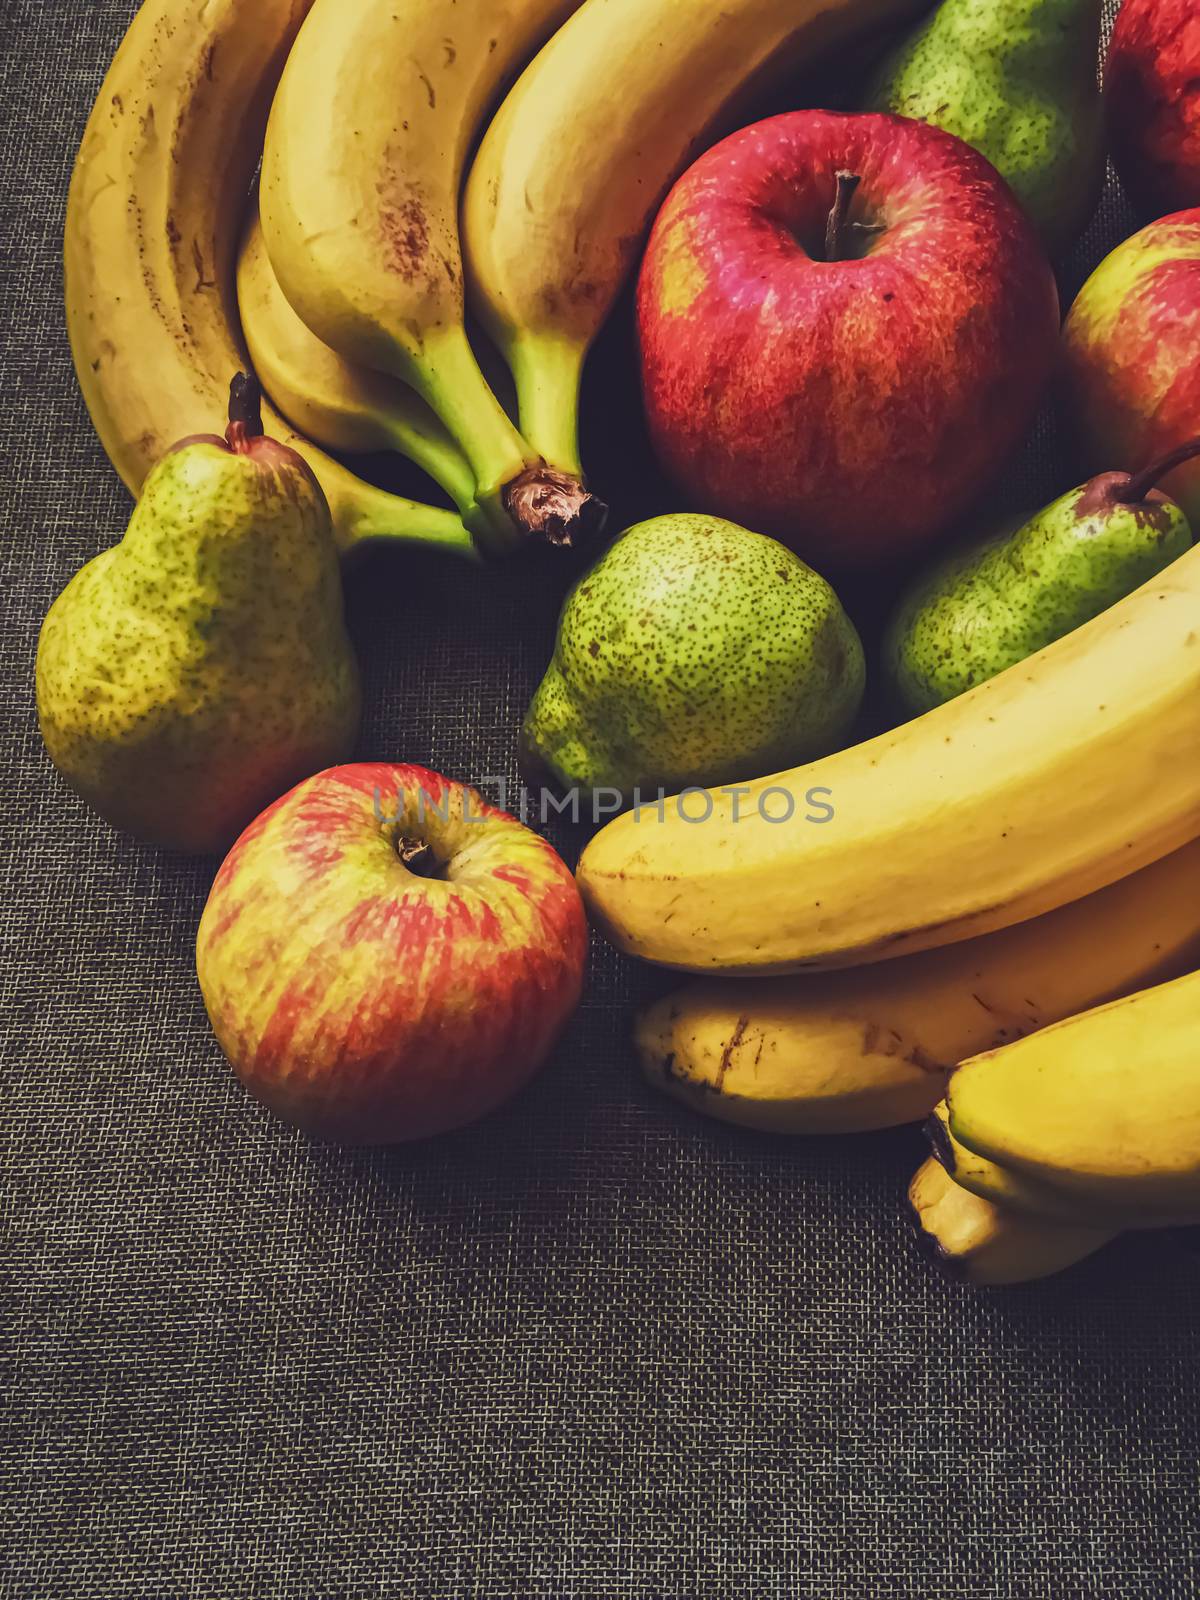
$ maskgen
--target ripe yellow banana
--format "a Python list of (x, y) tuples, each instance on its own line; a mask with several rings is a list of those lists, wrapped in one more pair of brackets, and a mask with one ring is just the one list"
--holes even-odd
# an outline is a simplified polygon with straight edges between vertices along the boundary
[(1099, 1250), (1115, 1236), (1112, 1231), (1083, 1225), (1062, 1224), (1006, 1210), (957, 1185), (932, 1157), (916, 1172), (908, 1191), (909, 1206), (922, 1243), (949, 1272), (981, 1287), (1006, 1286), (1037, 1280), (1059, 1272)]
[(463, 168), (481, 121), (510, 78), (581, 0), (394, 0), (373, 4), (315, 0), (282, 77), (268, 126), (260, 192), (261, 217), (269, 256), (286, 297), (309, 327), (344, 358), (405, 380), (424, 397), (462, 447), (476, 477), (476, 499), (489, 517), (478, 525), (499, 547), (518, 542), (529, 532), (566, 540), (596, 509), (577, 482), (547, 468), (510, 421), (480, 369), (465, 334), (458, 200)]
[(1086, 1012), (1038, 1034), (964, 1063), (952, 1077), (947, 1095), (950, 1134), (965, 1149), (1000, 1165), (1021, 1179), (1056, 1191), (1075, 1203), (1131, 1214), (1174, 1214), (1194, 1221), (1200, 1214), (1200, 971)]
[(582, 853), (578, 880), (597, 923), (621, 949), (642, 959), (687, 970), (758, 973), (861, 964), (955, 942), (1039, 915), (1112, 883), (1200, 835), (1200, 552), (1198, 546), (1100, 617), (965, 695), (863, 745), (733, 790), (705, 791), (626, 813), (606, 826)]
[(469, 175), (463, 206), (463, 242), (471, 303), (504, 353), (516, 377), (521, 427), (531, 444), (564, 473), (580, 473), (577, 415), (580, 379), (587, 352), (631, 270), (655, 213), (672, 182), (751, 90), (883, 24), (918, 14), (924, 0), (630, 0), (586, 0), (523, 73), (486, 133)]
[[(224, 430), (230, 380), (247, 362), (238, 327), (233, 277), (238, 234), (275, 84), (311, 0), (145, 0), (116, 54), (85, 130), (70, 189), (64, 243), (66, 308), (71, 345), (82, 391), (105, 450), (134, 495), (165, 450), (183, 435)], [(322, 482), (343, 549), (377, 538), (414, 539), (471, 555), (472, 543), (457, 516), (382, 493), (300, 439), (283, 420), (267, 410), (263, 420), (269, 432), (299, 450)]]
[(935, 1158), (958, 1185), (985, 1200), (1021, 1214), (1063, 1223), (1103, 1227), (1118, 1231), (1169, 1228), (1193, 1225), (1200, 1221), (1200, 1207), (1168, 1210), (1141, 1209), (1072, 1194), (1026, 1174), (1006, 1167), (968, 1149), (956, 1139), (950, 1127), (948, 1106), (943, 1100), (934, 1110), (924, 1127)]
[(385, 374), (348, 363), (312, 333), (284, 296), (267, 255), (257, 211), (254, 206), (242, 243), (237, 270), (238, 301), (243, 331), (255, 370), (272, 401), (294, 426), (326, 448), (351, 454), (394, 450), (405, 454), (443, 487), (465, 514), (474, 505), (475, 481), (469, 463), (440, 420), (412, 388)]
[(865, 1132), (921, 1119), (934, 1110), (958, 1061), (1012, 1041), (1100, 1002), (1176, 974), (1200, 959), (1200, 840), (1080, 901), (988, 936), (869, 967), (775, 979), (699, 980), (662, 998), (641, 1012), (635, 1027), (636, 1048), (646, 1080), (694, 1110), (724, 1121), (769, 1131), (808, 1134)]

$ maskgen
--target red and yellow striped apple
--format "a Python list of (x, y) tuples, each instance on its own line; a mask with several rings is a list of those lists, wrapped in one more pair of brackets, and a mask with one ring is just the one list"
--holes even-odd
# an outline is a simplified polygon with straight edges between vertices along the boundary
[(580, 998), (587, 942), (586, 920), (572, 874), (549, 844), (512, 817), (486, 804), (476, 792), (417, 766), (382, 763), (335, 767), (302, 783), (261, 815), (237, 840), (217, 876), (197, 934), (197, 974), (217, 1040), (248, 1090), (284, 1119), (321, 1138), (357, 1143), (393, 1143), (432, 1135), (469, 1123), (497, 1107), (523, 1086), (544, 1062)]
[(1060, 313), (1054, 274), (1028, 219), (995, 168), (968, 145), (939, 129), (898, 117), (803, 111), (763, 121), (718, 143), (678, 181), (655, 224), (639, 285), (638, 313), (645, 399), (650, 429), (660, 459), (691, 504), (782, 539), (820, 569), (887, 566), (937, 539), (982, 490), (1030, 425), (1056, 359)]
[[(1088, 471), (1138, 471), (1200, 434), (1200, 209), (1192, 209), (1152, 223), (1117, 248), (1101, 263), (1079, 294), (1065, 322), (1066, 384), (1072, 420)], [(1200, 463), (1192, 462), (1165, 478), (1162, 488), (1180, 503), (1196, 531), (1200, 531)]]
[(1105, 72), (1105, 95), (1111, 151), (1121, 179), (1134, 204), (1153, 217), (1200, 205), (1200, 9), (1194, 0), (1125, 0), (1112, 30)]

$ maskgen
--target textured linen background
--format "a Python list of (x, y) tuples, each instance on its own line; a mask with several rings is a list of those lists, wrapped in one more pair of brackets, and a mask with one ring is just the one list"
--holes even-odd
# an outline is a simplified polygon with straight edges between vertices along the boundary
[[(4, 663), (0, 1033), (4, 1094), (0, 1139), (9, 1278), (4, 1322), (8, 1418), (0, 1481), (8, 1526), (0, 1594), (40, 1600), (322, 1600), (326, 1597), (701, 1600), (750, 1597), (1004, 1597), (1009, 1600), (1196, 1595), (1199, 1569), (1196, 1344), (1200, 1262), (1163, 1237), (1124, 1241), (1055, 1282), (993, 1295), (948, 1284), (914, 1252), (902, 1216), (903, 1187), (922, 1151), (918, 1134), (791, 1144), (690, 1120), (640, 1085), (627, 1047), (630, 1002), (661, 982), (596, 949), (587, 1000), (554, 1064), (521, 1102), (483, 1127), (423, 1148), (371, 1154), (312, 1147), (247, 1101), (212, 1042), (194, 979), (191, 942), (214, 866), (169, 859), (112, 836), (56, 780), (40, 748), (30, 688), (37, 629), (47, 605), (73, 571), (123, 531), (129, 503), (95, 442), (72, 375), (60, 308), (59, 239), (69, 167), (98, 82), (134, 9), (133, 0), (3, 0), (4, 503), (0, 555)], [(350, 611), (369, 689), (362, 755), (416, 759), (469, 780), (512, 769), (517, 723), (548, 653), (560, 585), (381, 556), (350, 583)], [(646, 470), (629, 383), (626, 321), (620, 319), (589, 381), (589, 441), (599, 480), (625, 521), (668, 504)], [(1045, 499), (1072, 480), (1050, 420), (1003, 489), (1014, 507)], [(1065, 294), (1133, 223), (1114, 192), (1064, 278)]]

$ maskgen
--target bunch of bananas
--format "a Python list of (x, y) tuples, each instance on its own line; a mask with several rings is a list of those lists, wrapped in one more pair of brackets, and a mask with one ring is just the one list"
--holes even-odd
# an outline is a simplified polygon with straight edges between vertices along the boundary
[[(543, 0), (259, 0), (144, 0), (101, 88), (75, 168), (66, 227), (66, 292), (70, 338), (81, 386), (104, 447), (133, 492), (176, 438), (221, 427), (230, 377), (252, 360), (275, 407), (266, 429), (303, 453), (324, 488), (344, 551), (378, 539), (419, 541), (470, 557), (518, 550), (532, 537), (563, 544), (596, 528), (604, 509), (583, 487), (576, 421), (583, 360), (634, 264), (657, 205), (700, 141), (734, 114), (744, 91), (921, 7), (915, 0)], [(454, 512), (384, 494), (328, 456), (384, 449), (405, 453), (448, 492)], [(473, 352), (463, 320), (469, 304), (513, 369), (519, 421), (512, 421)], [(258, 204), (249, 192), (261, 159)]]
[[(654, 963), (706, 975), (648, 1007), (637, 1022), (637, 1049), (647, 1079), (703, 1113), (754, 1128), (800, 1133), (857, 1132), (914, 1122), (946, 1100), (946, 1122), (909, 1195), (923, 1231), (974, 1280), (992, 1283), (1035, 1278), (1077, 1259), (1123, 1228), (1200, 1222), (1200, 977), (1147, 989), (1196, 967), (1200, 954), (1200, 548), (1098, 618), (977, 689), (867, 743), (738, 790), (715, 791), (704, 827), (687, 822), (706, 808), (697, 797), (625, 814), (604, 828), (584, 851), (578, 876), (592, 911), (618, 947)], [(799, 795), (827, 792), (833, 821), (779, 825), (780, 793)]]

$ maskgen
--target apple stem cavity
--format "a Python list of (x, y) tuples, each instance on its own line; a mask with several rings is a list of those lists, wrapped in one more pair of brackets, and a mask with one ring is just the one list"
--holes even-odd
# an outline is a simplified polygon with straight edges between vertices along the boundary
[(839, 170), (836, 174), (836, 196), (834, 204), (828, 216), (825, 239), (825, 259), (829, 262), (837, 262), (844, 258), (844, 245), (849, 209), (861, 181), (860, 175), (846, 170)]
[(397, 840), (396, 849), (400, 860), (407, 870), (419, 878), (431, 879), (441, 875), (441, 865), (434, 850), (427, 842), (411, 836), (402, 836)]
[(1144, 500), (1160, 481), (1178, 467), (1200, 456), (1200, 437), (1185, 443), (1148, 466), (1139, 473), (1130, 477), (1127, 483), (1115, 492), (1117, 500), (1124, 504), (1136, 504)]
[(250, 441), (261, 438), (264, 432), (261, 410), (262, 404), (262, 389), (256, 377), (246, 373), (238, 373), (230, 383), (229, 422), (225, 437), (229, 448), (236, 454), (247, 454)]

